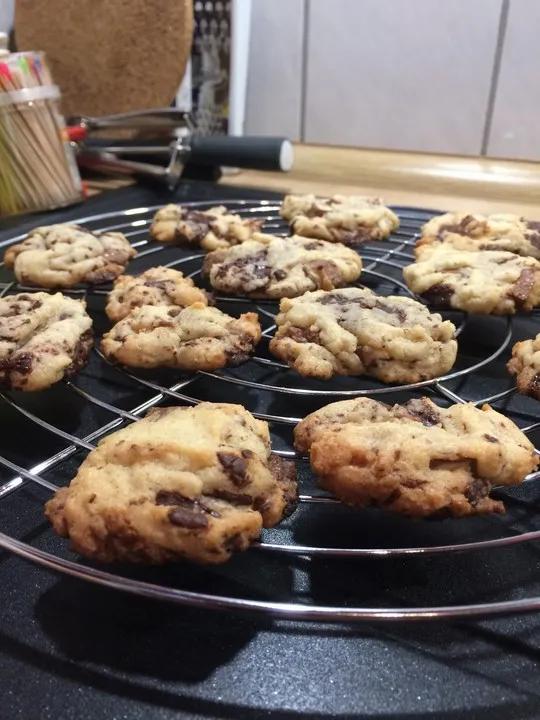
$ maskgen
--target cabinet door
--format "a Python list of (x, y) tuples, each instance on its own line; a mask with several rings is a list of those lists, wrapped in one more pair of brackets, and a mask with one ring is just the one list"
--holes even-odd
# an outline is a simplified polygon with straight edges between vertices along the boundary
[(293, 140), (300, 140), (303, 68), (304, 0), (255, 0), (252, 4), (251, 31), (246, 104), (245, 132), (249, 134), (284, 135)]
[(308, 0), (307, 79), (305, 114), (305, 141), (311, 142), (399, 149), (471, 154), (480, 154), (486, 122), (486, 116), (503, 0), (333, 0)]
[(538, 38), (538, 30), (540, 26), (540, 2), (536, 0), (511, 0), (502, 51), (499, 76), (487, 152), (492, 156), (540, 160), (540, 44)]

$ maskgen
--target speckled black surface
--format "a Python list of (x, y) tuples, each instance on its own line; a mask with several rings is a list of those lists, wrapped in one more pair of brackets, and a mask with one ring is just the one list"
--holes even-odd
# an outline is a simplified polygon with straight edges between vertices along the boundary
[[(297, 623), (194, 610), (136, 598), (51, 573), (5, 553), (0, 553), (0, 718), (111, 718), (236, 718), (244, 720), (263, 718), (408, 718), (502, 720), (540, 717), (538, 670), (540, 655), (540, 616), (532, 615), (469, 623), (426, 623), (346, 626)], [(139, 571), (150, 581), (156, 572), (173, 585), (265, 598), (307, 597), (318, 603), (421, 604), (491, 600), (540, 594), (540, 558), (536, 544), (443, 557), (382, 560), (332, 561), (297, 559), (287, 562), (250, 552), (217, 571), (178, 566), (169, 570)], [(328, 542), (366, 541), (375, 534), (380, 542), (409, 544), (497, 533), (491, 521), (475, 520), (473, 526), (446, 522), (423, 526), (366, 512), (360, 528), (355, 515), (346, 509), (331, 527), (314, 512), (295, 521), (294, 539), (301, 541), (315, 530)], [(27, 488), (0, 501), (0, 529), (41, 547), (65, 554), (62, 542), (54, 538), (39, 513), (41, 490)], [(2, 451), (9, 447), (13, 459), (28, 467), (43, 439), (37, 431), (29, 437), (16, 413), (2, 412)], [(83, 214), (114, 208), (165, 202), (163, 193), (140, 189), (120, 191), (87, 204)], [(531, 486), (510, 494), (508, 505), (512, 528), (534, 527), (540, 491)], [(183, 184), (177, 196), (181, 199), (235, 196), (240, 192), (223, 187)], [(69, 426), (69, 417), (78, 416), (76, 431), (84, 425), (86, 408), (69, 406), (53, 390), (49, 403)], [(81, 207), (39, 218), (42, 223), (81, 215)], [(471, 389), (481, 395), (490, 382), (490, 371)], [(532, 400), (519, 407), (529, 416), (537, 412)], [(15, 225), (22, 230), (36, 224), (36, 217)], [(126, 386), (126, 403), (136, 400), (133, 388)], [(476, 342), (484, 342), (479, 330)]]

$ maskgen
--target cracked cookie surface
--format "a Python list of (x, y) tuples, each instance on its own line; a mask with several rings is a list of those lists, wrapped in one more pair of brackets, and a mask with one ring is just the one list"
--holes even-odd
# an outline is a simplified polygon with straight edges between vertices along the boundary
[(129, 260), (136, 255), (136, 251), (121, 232), (93, 232), (77, 225), (67, 224), (56, 224), (36, 228), (30, 232), (24, 241), (8, 248), (3, 256), (6, 266), (13, 269), (18, 281), (22, 284), (31, 284), (39, 287), (52, 288), (70, 288), (80, 283), (95, 284), (107, 282), (116, 278), (124, 271)]
[(513, 422), (485, 404), (481, 410), (469, 403), (453, 405), (446, 409), (440, 408), (427, 398), (417, 398), (400, 405), (389, 406), (369, 398), (359, 398), (331, 404), (308, 416), (295, 428), (295, 446), (300, 451), (309, 453), (312, 468), (319, 478), (320, 485), (348, 504), (360, 507), (377, 506), (413, 517), (437, 515), (462, 516), (504, 512), (503, 503), (490, 497), (491, 487), (517, 485), (536, 468), (539, 462), (532, 444)]
[(507, 364), (507, 368), (510, 373), (516, 377), (516, 383), (518, 390), (521, 394), (525, 394), (540, 400), (540, 333), (536, 337), (515, 343), (512, 350), (512, 356), (510, 360)]
[(474, 251), (447, 249), (437, 247), (425, 257), (421, 255), (419, 260), (403, 269), (404, 278), (409, 288), (435, 308), (451, 308), (479, 314), (507, 315), (522, 311), (528, 311), (540, 304), (540, 262), (530, 257), (522, 257), (506, 251)]
[(297, 236), (286, 238), (263, 234), (255, 234), (253, 239), (227, 250), (218, 250), (208, 254), (203, 264), (203, 273), (208, 277), (213, 288), (224, 293), (259, 298), (272, 298), (295, 297), (320, 288), (329, 290), (354, 281), (360, 276), (362, 265), (360, 257), (355, 251), (341, 244)]
[(446, 373), (454, 364), (458, 345), (454, 339), (455, 327), (451, 322), (442, 320), (439, 314), (430, 313), (424, 305), (412, 299), (399, 296), (380, 296), (365, 288), (345, 288), (328, 292), (322, 291), (307, 293), (299, 298), (282, 300), (277, 318), (277, 332), (270, 342), (270, 350), (303, 376), (328, 379), (335, 375), (369, 375), (386, 382), (416, 382)]
[(63, 378), (71, 376), (84, 366), (93, 343), (92, 332), (92, 321), (86, 311), (85, 303), (57, 293), (51, 295), (41, 292), (5, 296), (0, 299), (0, 386), (26, 391), (34, 391), (46, 389)]
[(243, 218), (239, 215), (231, 212), (224, 206), (219, 206), (204, 210), (193, 209), (173, 204), (169, 204), (157, 212), (150, 228), (150, 234), (156, 241), (169, 244), (196, 245), (208, 251), (232, 246), (243, 242), (251, 238), (253, 234), (261, 229), (264, 221), (254, 218)]
[(416, 257), (424, 257), (434, 249), (439, 248), (462, 250), (503, 250), (524, 256), (528, 256), (540, 259), (540, 222), (527, 220), (517, 215), (509, 214), (496, 214), (486, 215), (454, 212), (434, 217), (423, 226), (421, 236), (416, 245)]
[(125, 318), (133, 309), (146, 305), (154, 305), (186, 307), (196, 302), (208, 305), (208, 294), (196, 286), (191, 278), (185, 277), (183, 273), (172, 268), (162, 267), (151, 268), (136, 276), (122, 275), (115, 282), (107, 300), (106, 313), (109, 318), (115, 322)]
[(82, 464), (68, 487), (61, 488), (46, 505), (45, 512), (57, 533), (70, 539), (74, 550), (88, 557), (105, 562), (120, 561), (162, 563), (185, 559), (201, 563), (222, 563), (235, 551), (245, 550), (259, 537), (262, 527), (272, 527), (293, 510), (297, 499), (296, 477), (293, 463), (271, 453), (268, 425), (254, 417), (240, 405), (205, 403), (194, 406), (152, 409), (145, 418), (103, 439)]
[(186, 308), (146, 305), (135, 309), (102, 337), (101, 346), (103, 353), (110, 359), (131, 367), (149, 368), (166, 367), (190, 370), (212, 370), (241, 363), (247, 359), (262, 335), (257, 313), (246, 313), (237, 318), (232, 317), (213, 307), (207, 307), (200, 303), (196, 303)]
[(396, 214), (382, 203), (381, 198), (336, 195), (329, 197), (317, 197), (309, 193), (308, 195), (288, 195), (284, 198), (280, 212), (282, 217), (290, 222), (291, 231), (298, 235), (322, 239), (328, 241), (353, 245), (371, 241), (386, 239), (399, 225), (399, 220)]

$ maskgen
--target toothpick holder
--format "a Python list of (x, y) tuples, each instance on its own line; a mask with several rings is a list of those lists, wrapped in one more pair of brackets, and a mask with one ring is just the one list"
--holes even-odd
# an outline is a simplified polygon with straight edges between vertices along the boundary
[(82, 199), (82, 186), (74, 155), (66, 134), (64, 120), (59, 110), (60, 91), (57, 86), (50, 84), (11, 90), (0, 94), (0, 216), (24, 212), (49, 209), (69, 205)]

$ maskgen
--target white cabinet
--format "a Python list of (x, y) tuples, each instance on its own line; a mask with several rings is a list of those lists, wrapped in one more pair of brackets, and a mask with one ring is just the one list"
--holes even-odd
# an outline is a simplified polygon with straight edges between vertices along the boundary
[(540, 160), (540, 44), (539, 40), (540, 18), (540, 0), (510, 0), (496, 94), (487, 151), (490, 156)]

